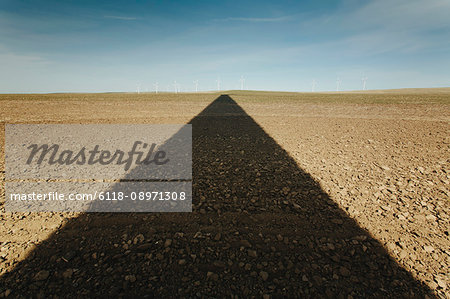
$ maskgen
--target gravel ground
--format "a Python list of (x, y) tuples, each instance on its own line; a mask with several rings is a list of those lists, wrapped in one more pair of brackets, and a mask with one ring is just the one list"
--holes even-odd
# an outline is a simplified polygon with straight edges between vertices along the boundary
[[(401, 95), (403, 103), (321, 102), (308, 100), (307, 96), (297, 95), (295, 99), (257, 94), (236, 93), (226, 97), (212, 94), (192, 95), (88, 95), (0, 96), (1, 137), (4, 141), (4, 123), (191, 123), (193, 127), (193, 188), (194, 204), (192, 213), (127, 213), (119, 214), (97, 213), (86, 214), (64, 213), (8, 213), (1, 206), (0, 251), (0, 297), (39, 297), (44, 298), (98, 296), (138, 297), (333, 297), (346, 298), (369, 297), (435, 297), (450, 298), (449, 184), (450, 176), (449, 135), (450, 95), (445, 93), (439, 103), (411, 103), (421, 95)], [(0, 166), (4, 183), (4, 160)]]

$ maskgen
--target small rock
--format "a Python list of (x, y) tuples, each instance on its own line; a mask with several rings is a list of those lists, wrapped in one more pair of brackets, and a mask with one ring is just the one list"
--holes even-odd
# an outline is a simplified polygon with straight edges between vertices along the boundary
[(426, 245), (424, 246), (423, 247), (423, 248), (425, 251), (430, 253), (434, 251), (434, 248), (432, 246)]
[(47, 279), (48, 278), (50, 273), (48, 273), (50, 272), (46, 270), (43, 270), (39, 271), (39, 272), (35, 274), (34, 279), (34, 280), (38, 281), (42, 281)]
[(434, 290), (438, 288), (438, 284), (434, 281), (429, 281), (428, 284), (429, 287)]
[(248, 254), (251, 258), (252, 257), (256, 258), (257, 257), (257, 253), (256, 250), (248, 250)]
[(402, 250), (399, 255), (400, 260), (401, 259), (405, 259), (403, 258), (407, 257), (408, 254), (406, 250)]
[(248, 247), (248, 248), (252, 247), (251, 243), (247, 240), (241, 240), (240, 242), (241, 246)]
[(73, 273), (73, 269), (69, 269), (71, 268), (67, 269), (63, 272), (62, 276), (67, 279), (72, 277)]
[(437, 277), (435, 277), (435, 280), (439, 287), (440, 287), (444, 289), (446, 289), (446, 282), (443, 280)]
[(213, 272), (209, 271), (208, 273), (207, 271), (207, 279), (210, 279), (216, 281), (218, 280), (218, 274), (217, 274)]
[(346, 276), (346, 277), (350, 276), (351, 273), (350, 272), (346, 267), (342, 266), (340, 269), (340, 273), (342, 276)]
[(172, 239), (167, 239), (164, 244), (164, 247), (170, 247), (172, 243)]
[(145, 236), (144, 238), (143, 234), (139, 234), (134, 238), (133, 243), (135, 244), (143, 242), (145, 240)]
[(387, 247), (389, 250), (394, 251), (396, 248), (396, 244), (393, 242), (389, 242), (387, 245)]
[(431, 215), (427, 215), (426, 218), (428, 221), (436, 221), (437, 218), (433, 215), (429, 214)]
[(264, 280), (262, 281), (266, 281), (268, 279), (269, 275), (267, 272), (263, 271), (262, 271), (258, 274), (260, 274), (260, 277)]
[(388, 206), (381, 206), (381, 208), (385, 211), (389, 211), (392, 209)]

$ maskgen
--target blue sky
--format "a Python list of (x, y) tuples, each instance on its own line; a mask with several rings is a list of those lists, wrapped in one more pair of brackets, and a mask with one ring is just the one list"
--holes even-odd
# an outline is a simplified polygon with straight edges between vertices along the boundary
[(199, 90), (213, 90), (217, 88), (216, 80), (220, 77), (221, 89), (240, 89), (239, 77), (244, 76), (246, 89), (263, 90), (311, 91), (313, 79), (317, 82), (316, 91), (335, 90), (337, 77), (341, 82), (341, 90), (362, 90), (362, 77), (367, 76), (367, 89), (450, 86), (450, 1), (446, 0), (308, 1), (103, 1), (36, 1), (0, 0), (0, 92), (65, 92), (135, 91), (139, 85), (141, 91), (153, 91), (156, 81), (161, 91), (174, 91), (174, 80), (182, 91), (192, 91), (195, 87), (193, 80), (199, 80)]

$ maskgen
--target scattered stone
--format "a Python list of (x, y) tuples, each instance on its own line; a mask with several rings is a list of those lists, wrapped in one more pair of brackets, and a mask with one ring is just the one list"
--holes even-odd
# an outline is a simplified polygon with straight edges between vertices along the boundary
[(433, 215), (429, 214), (431, 215), (427, 215), (426, 218), (428, 221), (436, 221), (437, 218)]
[(402, 259), (406, 258), (408, 255), (407, 251), (406, 250), (402, 250), (399, 254), (399, 258)]
[(264, 280), (262, 281), (266, 281), (268, 279), (269, 275), (267, 272), (263, 271), (262, 271), (258, 274), (260, 274), (260, 277)]
[(214, 238), (215, 241), (219, 241), (221, 238), (221, 233), (217, 233)]
[(143, 235), (144, 234), (139, 234), (134, 238), (133, 243), (136, 244), (143, 242), (145, 239)]
[(340, 266), (340, 271), (339, 271), (341, 275), (346, 277), (350, 276), (351, 273), (346, 267), (342, 266), (341, 268)]
[(252, 257), (256, 258), (257, 257), (257, 253), (256, 250), (248, 250), (248, 254), (251, 258)]
[(443, 279), (436, 277), (435, 276), (435, 280), (439, 287), (442, 287), (440, 288), (446, 289), (447, 286), (445, 281)]
[(217, 281), (219, 277), (217, 276), (219, 275), (213, 272), (209, 271), (208, 273), (207, 271), (207, 279), (214, 280), (212, 281)]
[(251, 243), (247, 240), (241, 240), (240, 242), (241, 246), (247, 247), (248, 248), (252, 247)]
[(72, 277), (73, 273), (73, 269), (69, 268), (70, 269), (67, 269), (64, 271), (62, 275), (64, 279), (65, 278), (68, 279)]
[(426, 252), (430, 253), (434, 251), (434, 248), (432, 246), (426, 245), (424, 246), (423, 247), (423, 248)]
[(172, 243), (172, 239), (167, 239), (164, 244), (164, 247), (170, 247)]
[(125, 278), (125, 280), (130, 282), (133, 283), (136, 281), (136, 276), (134, 275), (126, 275)]
[(41, 281), (46, 280), (49, 276), (50, 272), (46, 270), (43, 270), (39, 271), (39, 272), (35, 274), (34, 279), (36, 281)]

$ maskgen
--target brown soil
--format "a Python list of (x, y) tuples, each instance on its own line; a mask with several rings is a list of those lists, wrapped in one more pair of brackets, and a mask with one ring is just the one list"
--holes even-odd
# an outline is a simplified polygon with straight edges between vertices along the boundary
[[(126, 213), (118, 214), (96, 213), (9, 213), (1, 205), (0, 250), (0, 296), (25, 297), (137, 296), (160, 297), (230, 296), (317, 297), (449, 297), (450, 241), (449, 237), (450, 195), (449, 131), (450, 93), (346, 94), (273, 94), (234, 92), (227, 96), (212, 94), (149, 95), (117, 94), (0, 95), (1, 144), (4, 144), (4, 123), (191, 123), (193, 127), (193, 213)], [(0, 168), (4, 182), (4, 161), (2, 157)], [(4, 202), (4, 183), (0, 194)]]

